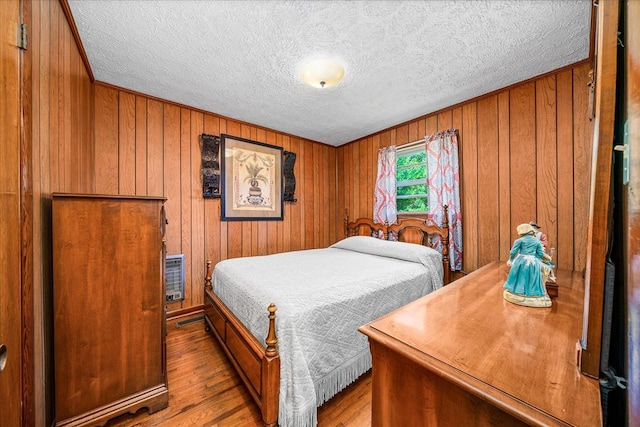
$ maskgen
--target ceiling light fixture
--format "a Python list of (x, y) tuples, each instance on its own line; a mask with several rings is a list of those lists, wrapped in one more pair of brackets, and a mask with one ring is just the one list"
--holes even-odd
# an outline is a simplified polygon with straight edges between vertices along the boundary
[(344, 68), (338, 61), (331, 59), (319, 59), (305, 64), (302, 68), (301, 79), (307, 84), (316, 88), (328, 88), (336, 85), (341, 81), (344, 76)]

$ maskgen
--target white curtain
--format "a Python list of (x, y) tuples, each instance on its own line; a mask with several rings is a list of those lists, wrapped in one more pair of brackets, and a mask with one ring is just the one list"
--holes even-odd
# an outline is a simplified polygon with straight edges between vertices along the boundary
[(389, 146), (378, 150), (378, 169), (375, 190), (375, 194), (373, 218), (375, 223), (395, 224), (397, 218), (396, 199), (396, 146)]
[(431, 219), (437, 224), (441, 224), (444, 216), (443, 209), (444, 204), (448, 206), (448, 217), (450, 234), (449, 247), (450, 266), (452, 271), (462, 270), (462, 227), (460, 203), (459, 179), (458, 144), (456, 129), (452, 129), (432, 135), (425, 136), (427, 159), (429, 211)]

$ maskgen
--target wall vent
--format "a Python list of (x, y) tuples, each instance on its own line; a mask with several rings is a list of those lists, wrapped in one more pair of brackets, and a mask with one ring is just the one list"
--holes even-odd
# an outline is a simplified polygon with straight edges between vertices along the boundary
[(184, 261), (185, 257), (183, 253), (176, 255), (167, 255), (166, 258), (165, 270), (166, 286), (166, 302), (172, 302), (184, 300)]

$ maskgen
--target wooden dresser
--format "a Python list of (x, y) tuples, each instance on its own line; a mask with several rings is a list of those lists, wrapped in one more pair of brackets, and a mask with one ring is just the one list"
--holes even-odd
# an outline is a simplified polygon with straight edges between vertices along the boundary
[(502, 286), (509, 270), (504, 262), (494, 262), (432, 294), (428, 295), (360, 328), (369, 338), (373, 361), (372, 426), (478, 426), (555, 425), (600, 426), (602, 422), (598, 381), (581, 374), (577, 365), (576, 343), (581, 335), (584, 284), (580, 273), (558, 270), (559, 298), (553, 300), (552, 308), (532, 308), (518, 306), (502, 300)]
[(167, 406), (168, 396), (166, 377), (164, 290), (164, 198), (65, 194), (53, 194), (52, 208), (53, 272), (53, 304), (56, 426), (103, 425), (109, 418), (145, 407), (154, 412)]

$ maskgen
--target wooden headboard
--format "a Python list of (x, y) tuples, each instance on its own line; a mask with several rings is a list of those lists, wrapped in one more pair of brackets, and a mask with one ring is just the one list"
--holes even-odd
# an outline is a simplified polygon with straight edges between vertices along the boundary
[(349, 222), (348, 215), (345, 218), (345, 233), (346, 237), (358, 235), (365, 236), (377, 236), (380, 231), (384, 232), (385, 240), (388, 236), (387, 231), (388, 227), (384, 224), (374, 223), (371, 219), (365, 218), (359, 218), (352, 222)]
[(443, 283), (446, 285), (450, 283), (449, 246), (448, 206), (443, 207), (444, 218), (441, 226), (434, 225), (426, 220), (415, 218), (408, 218), (398, 219), (396, 223), (391, 225), (375, 223), (370, 219), (366, 218), (359, 218), (352, 222), (349, 222), (348, 214), (345, 209), (345, 237), (358, 235), (371, 236), (378, 236), (381, 231), (384, 239), (388, 239), (390, 233), (393, 240), (422, 245), (430, 247), (434, 247), (434, 236), (439, 236), (442, 242), (442, 250), (444, 274)]

